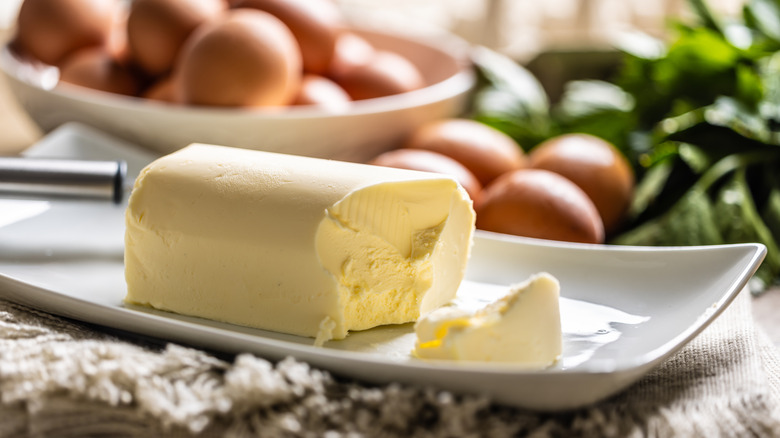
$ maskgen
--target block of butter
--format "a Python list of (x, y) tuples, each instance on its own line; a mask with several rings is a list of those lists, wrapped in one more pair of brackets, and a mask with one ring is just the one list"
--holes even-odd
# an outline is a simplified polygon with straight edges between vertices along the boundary
[(511, 362), (529, 369), (542, 369), (553, 365), (559, 358), (562, 352), (562, 336), (559, 306), (559, 283), (554, 277), (546, 273), (540, 273), (521, 284), (513, 286), (506, 296), (473, 313), (449, 306), (438, 309), (422, 317), (415, 325), (417, 340), (413, 355), (422, 359), (432, 359), (491, 362)]
[(436, 174), (208, 145), (192, 145), (147, 165), (135, 182), (126, 214), (125, 256), (126, 302), (240, 325), (317, 338), (314, 344), (345, 337), (350, 330), (362, 330), (381, 325), (411, 322), (451, 300), (459, 287), (470, 252), (475, 218), (470, 198), (454, 179)]

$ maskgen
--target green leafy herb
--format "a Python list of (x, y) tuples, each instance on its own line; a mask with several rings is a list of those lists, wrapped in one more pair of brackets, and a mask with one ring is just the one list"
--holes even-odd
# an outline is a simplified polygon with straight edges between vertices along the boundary
[(479, 87), (472, 101), (473, 117), (506, 132), (527, 148), (555, 134), (549, 114), (550, 108), (547, 96), (542, 86), (530, 72), (507, 58), (486, 48), (476, 48), (472, 54), (472, 59), (479, 71), (481, 83), (488, 85)]
[[(577, 81), (568, 84), (560, 101), (552, 105), (537, 95), (541, 87), (520, 67), (499, 69), (507, 75), (490, 73), (494, 66), (489, 63), (480, 64), (485, 81), (472, 116), (515, 136), (528, 149), (549, 137), (568, 132), (584, 132), (599, 136), (615, 144), (634, 166), (638, 180), (635, 198), (624, 230), (610, 238), (610, 243), (640, 245), (703, 245), (724, 243), (759, 242), (767, 246), (767, 255), (757, 275), (761, 289), (780, 278), (780, 82), (780, 0), (747, 0), (741, 19), (724, 19), (711, 12), (705, 0), (689, 0), (694, 19), (674, 24), (675, 36), (666, 42), (644, 35), (633, 34), (621, 41), (622, 61), (618, 75), (608, 81)], [(519, 77), (518, 86), (508, 85)]]

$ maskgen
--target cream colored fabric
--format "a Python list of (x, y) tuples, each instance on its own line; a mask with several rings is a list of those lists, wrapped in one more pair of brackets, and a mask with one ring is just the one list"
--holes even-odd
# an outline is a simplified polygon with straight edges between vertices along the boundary
[(47, 315), (6, 301), (0, 301), (0, 437), (170, 436), (357, 437), (551, 436), (702, 437), (780, 436), (780, 360), (777, 349), (752, 324), (749, 296), (744, 292), (712, 326), (668, 362), (622, 393), (599, 404), (566, 414), (543, 415), (491, 404), (483, 398), (453, 396), (447, 392), (397, 385), (375, 387), (340, 380), (291, 358), (275, 364), (248, 354), (227, 358), (175, 345), (154, 345), (126, 334), (108, 334), (105, 330)]

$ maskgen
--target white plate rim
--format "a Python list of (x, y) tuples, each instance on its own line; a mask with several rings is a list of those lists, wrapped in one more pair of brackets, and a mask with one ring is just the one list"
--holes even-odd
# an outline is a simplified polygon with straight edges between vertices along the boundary
[[(558, 370), (532, 371), (513, 369), (499, 365), (474, 363), (464, 364), (449, 364), (456, 369), (505, 374), (537, 375), (541, 373), (548, 374), (577, 374), (584, 375), (608, 372), (623, 372), (636, 367), (662, 360), (680, 349), (700, 333), (728, 307), (749, 282), (751, 269), (746, 269), (710, 308), (705, 310), (696, 322), (662, 345), (641, 356), (635, 358), (634, 363), (626, 362), (615, 368), (598, 370), (577, 368)], [(27, 290), (45, 297), (49, 300), (55, 299), (69, 302), (74, 306), (90, 307), (112, 315), (120, 315), (123, 322), (129, 319), (150, 319), (157, 321), (163, 321), (178, 326), (230, 335), (266, 343), (275, 348), (283, 349), (300, 354), (309, 353), (314, 347), (240, 333), (178, 319), (173, 319), (153, 313), (133, 311), (131, 307), (115, 308), (33, 285), (15, 277), (0, 272), (0, 285), (8, 286), (16, 290)], [(539, 239), (528, 238), (477, 231), (476, 240), (484, 239), (524, 245), (578, 249), (582, 250), (595, 249), (611, 252), (661, 252), (665, 251), (684, 252), (716, 251), (721, 248), (737, 248), (752, 249), (751, 266), (757, 266), (764, 257), (766, 249), (762, 244), (754, 243), (677, 247), (655, 247), (596, 245), (546, 241)], [(326, 349), (316, 350), (326, 356), (348, 356), (350, 360), (368, 363), (382, 363), (381, 356), (368, 353)], [(432, 363), (420, 361), (406, 364), (403, 366), (440, 369), (448, 366), (442, 362)], [(89, 312), (66, 312), (85, 322), (94, 322), (102, 318), (96, 318)], [(55, 314), (61, 314), (56, 306), (50, 306), (40, 302), (37, 307), (43, 307)], [(111, 327), (131, 331), (127, 326), (97, 323)]]
[[(592, 398), (571, 399), (567, 402), (525, 407), (547, 410), (567, 409), (608, 396), (630, 384), (662, 361), (678, 351), (701, 332), (724, 311), (743, 289), (765, 256), (766, 248), (760, 244), (750, 243), (730, 245), (675, 247), (640, 247), (585, 244), (558, 242), (477, 231), (476, 241), (488, 241), (511, 245), (526, 245), (586, 252), (601, 251), (610, 253), (631, 252), (657, 253), (665, 251), (684, 252), (714, 251), (723, 248), (740, 248), (750, 252), (750, 261), (740, 274), (709, 308), (703, 309), (700, 317), (685, 329), (658, 347), (617, 367), (596, 369), (575, 369), (536, 371), (527, 371), (486, 364), (453, 364), (449, 366), (440, 363), (404, 362), (403, 366), (406, 370), (436, 379), (438, 374), (471, 372), (491, 376), (495, 379), (509, 379), (515, 382), (530, 378), (551, 381), (558, 379), (570, 380), (579, 378), (620, 380), (622, 384)], [(111, 307), (33, 285), (0, 271), (0, 296), (36, 308), (63, 316), (163, 340), (168, 337), (148, 332), (161, 326), (174, 326), (179, 331), (215, 334), (236, 339), (242, 343), (258, 345), (257, 336), (134, 310), (124, 307)], [(313, 351), (311, 346), (291, 343), (275, 339), (262, 338), (260, 343), (267, 347), (262, 353), (278, 360), (290, 355), (333, 371), (339, 363), (346, 359), (378, 368), (396, 367), (399, 363), (389, 363), (378, 356), (359, 352), (319, 349)], [(112, 137), (77, 124), (70, 124), (50, 134), (48, 140), (76, 131), (79, 135), (91, 135), (102, 141), (110, 141)], [(153, 323), (149, 330), (138, 330), (135, 321), (139, 320)], [(198, 344), (173, 337), (175, 342)], [(120, 141), (117, 146), (121, 148), (129, 145)], [(512, 404), (511, 398), (498, 400)], [(219, 348), (205, 346), (215, 351)]]

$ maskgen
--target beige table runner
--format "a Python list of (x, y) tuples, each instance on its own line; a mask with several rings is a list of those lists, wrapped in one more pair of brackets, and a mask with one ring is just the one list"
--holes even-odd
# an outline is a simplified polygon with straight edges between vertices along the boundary
[(480, 397), (458, 397), (443, 391), (397, 385), (377, 387), (339, 380), (292, 358), (275, 364), (249, 354), (227, 359), (175, 345), (155, 346), (139, 340), (106, 333), (98, 328), (55, 317), (0, 299), (0, 437), (79, 436), (145, 437), (156, 436), (370, 437), (557, 436), (608, 437), (612, 436), (647, 437), (780, 437), (780, 357), (776, 348), (752, 322), (750, 297), (744, 292), (716, 322), (677, 355), (623, 393), (596, 405), (564, 414), (539, 414), (494, 404)]

